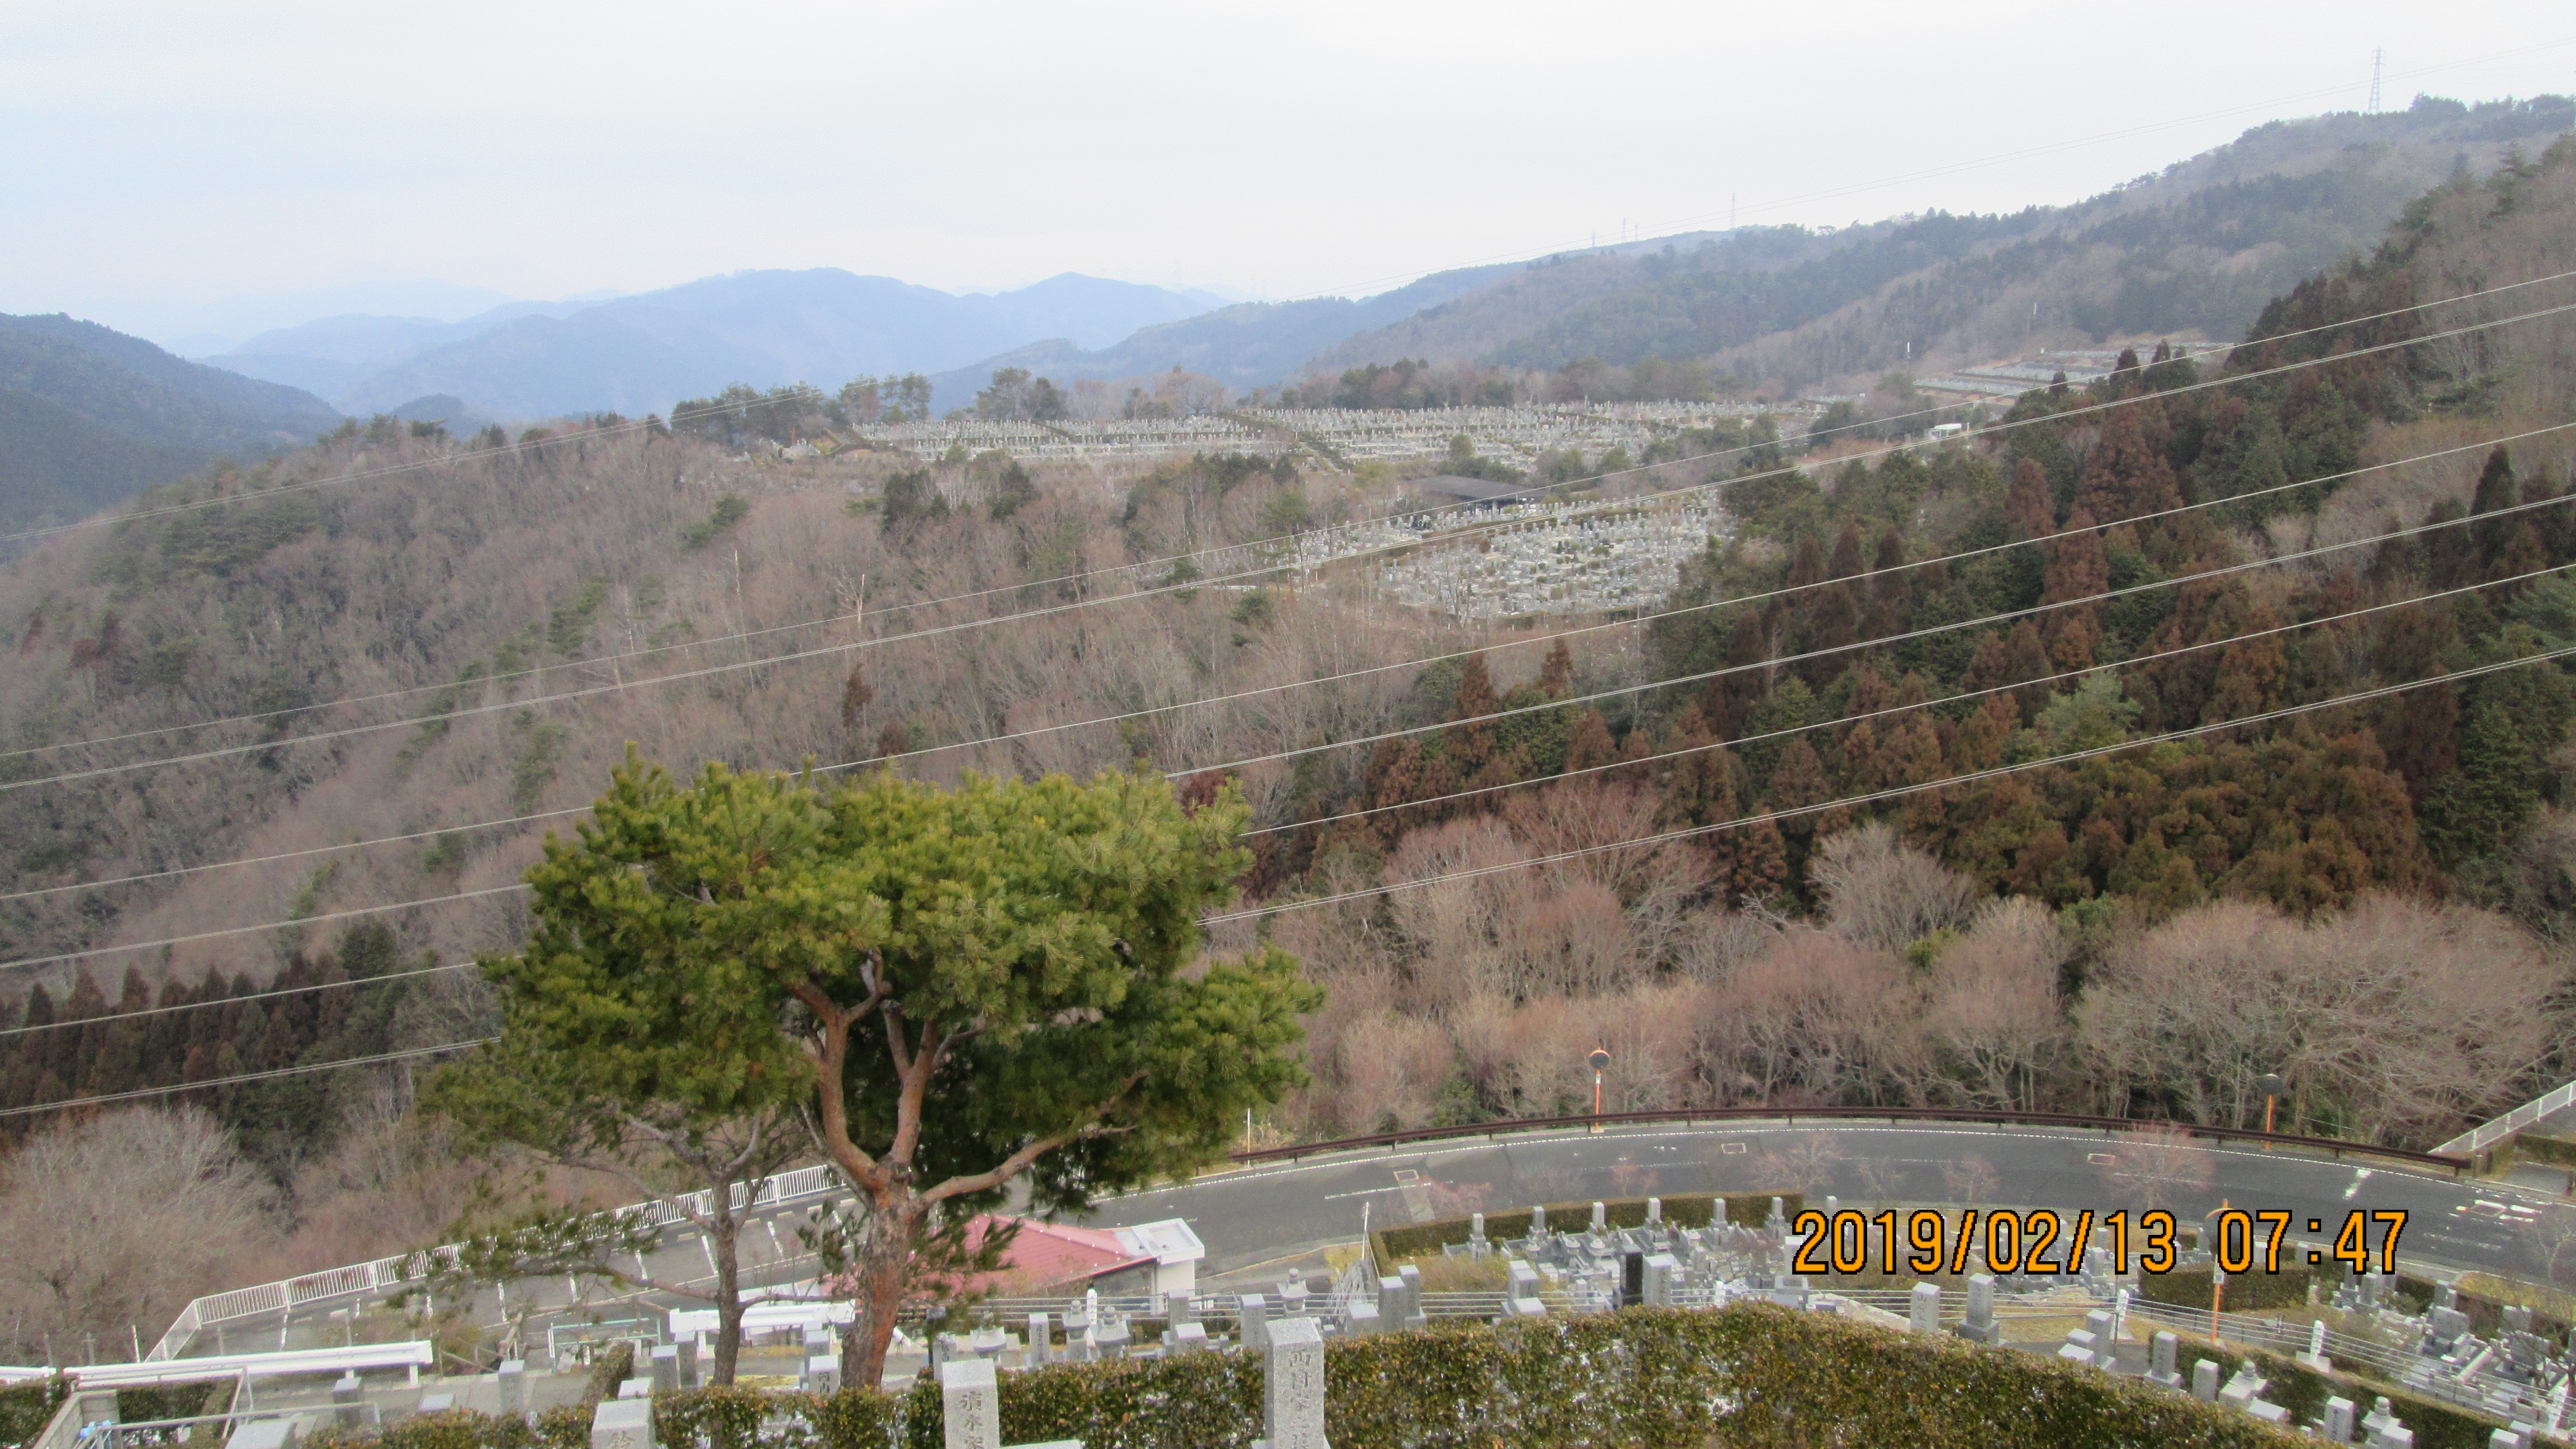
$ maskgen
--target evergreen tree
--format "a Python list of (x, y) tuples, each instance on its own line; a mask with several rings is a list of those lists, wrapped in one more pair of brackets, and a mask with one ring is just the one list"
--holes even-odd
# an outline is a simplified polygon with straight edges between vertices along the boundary
[(1565, 771), (1569, 774), (1606, 767), (1617, 759), (1616, 747), (1605, 720), (1597, 707), (1587, 707), (1577, 722), (1567, 752)]
[[(1478, 652), (1466, 660), (1447, 721), (1476, 720), (1494, 713), (1501, 707), (1482, 653)], [(1483, 769), (1494, 755), (1495, 729), (1491, 721), (1464, 725), (1441, 734), (1457, 773), (1463, 778)]]
[(2433, 786), (2422, 805), (2422, 836), (2437, 862), (2453, 870), (2476, 856), (2502, 849), (2543, 801), (2554, 797), (2556, 775), (2549, 761), (2564, 743), (2571, 718), (2576, 718), (2576, 696), (2566, 675), (2552, 663), (2505, 670), (2467, 682), (2460, 726), (2457, 769)]
[(1733, 832), (1736, 839), (1734, 868), (1730, 880), (1738, 901), (1775, 899), (1787, 886), (1789, 875), (1786, 845), (1778, 824), (1766, 805), (1752, 823)]

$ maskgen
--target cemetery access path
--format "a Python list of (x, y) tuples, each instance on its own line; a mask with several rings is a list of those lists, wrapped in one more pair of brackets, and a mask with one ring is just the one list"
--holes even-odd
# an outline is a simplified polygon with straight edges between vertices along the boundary
[[(1363, 1222), (1379, 1227), (1552, 1203), (1709, 1193), (1762, 1198), (1804, 1190), (1811, 1207), (1830, 1193), (1850, 1204), (2132, 1210), (2150, 1182), (2190, 1230), (2197, 1216), (2221, 1207), (2294, 1212), (2292, 1242), (2326, 1248), (2350, 1211), (2405, 1210), (2409, 1215), (2398, 1248), (2402, 1269), (2442, 1280), (2468, 1270), (2536, 1277), (2543, 1269), (2542, 1225), (2572, 1210), (2545, 1210), (2551, 1199), (2487, 1180), (2251, 1143), (2143, 1141), (2133, 1133), (2023, 1125), (1755, 1122), (1629, 1125), (1403, 1143), (1239, 1168), (1102, 1202), (1091, 1224), (1114, 1227), (1173, 1217), (1188, 1218), (1207, 1247), (1200, 1283), (1255, 1284), (1360, 1237)], [(2325, 1226), (2320, 1234), (2303, 1231), (2312, 1216)]]

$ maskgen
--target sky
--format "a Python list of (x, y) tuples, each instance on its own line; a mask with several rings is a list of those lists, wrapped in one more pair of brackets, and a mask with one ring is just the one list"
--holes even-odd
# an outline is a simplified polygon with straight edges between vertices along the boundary
[(2375, 50), (2384, 50), (2383, 106), (2398, 109), (2419, 91), (2471, 100), (2576, 90), (2576, 11), (2545, 3), (2170, 3), (2153, 7), (1954, 3), (1648, 4), (1166, 4), (771, 4), (760, 8), (458, 0), (433, 7), (272, 0), (0, 2), (0, 312), (70, 312), (165, 340), (267, 311), (396, 310), (461, 316), (494, 300), (644, 290), (744, 268), (836, 266), (957, 291), (1007, 289), (1065, 271), (1245, 296), (1368, 295), (1437, 269), (1739, 220), (1836, 224), (1928, 209), (1991, 210), (2074, 200), (2218, 144), (2268, 119), (2365, 106)]

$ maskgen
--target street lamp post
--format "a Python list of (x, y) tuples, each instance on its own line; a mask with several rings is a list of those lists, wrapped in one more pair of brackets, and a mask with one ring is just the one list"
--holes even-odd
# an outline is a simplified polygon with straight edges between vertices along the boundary
[(1589, 1055), (1588, 1061), (1595, 1079), (1595, 1101), (1593, 1114), (1596, 1119), (1590, 1130), (1596, 1134), (1603, 1132), (1603, 1125), (1598, 1121), (1603, 1109), (1603, 1075), (1610, 1062), (1610, 1055), (1605, 1048), (1596, 1047)]

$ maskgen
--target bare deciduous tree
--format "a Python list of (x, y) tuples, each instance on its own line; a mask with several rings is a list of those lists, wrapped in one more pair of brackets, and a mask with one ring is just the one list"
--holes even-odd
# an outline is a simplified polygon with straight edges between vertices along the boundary
[(147, 1343), (193, 1297), (229, 1286), (221, 1277), (227, 1265), (258, 1253), (273, 1237), (264, 1182), (237, 1155), (229, 1135), (199, 1108), (132, 1110), (56, 1126), (32, 1139), (0, 1168), (0, 1349), (18, 1362), (39, 1362), (48, 1345), (61, 1362), (129, 1353), (139, 1333)]
[(1832, 836), (1819, 847), (1808, 873), (1826, 907), (1833, 931), (1858, 944), (1894, 953), (1928, 934), (1966, 921), (1980, 893), (1973, 879), (1947, 869), (1926, 852), (1901, 844), (1892, 827), (1881, 821)]

